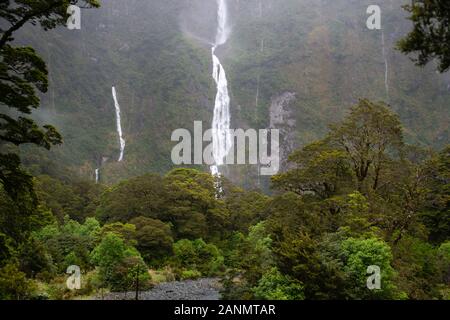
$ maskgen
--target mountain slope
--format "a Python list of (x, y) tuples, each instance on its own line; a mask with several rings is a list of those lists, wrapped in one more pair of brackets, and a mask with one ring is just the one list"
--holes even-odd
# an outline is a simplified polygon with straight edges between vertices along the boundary
[[(106, 184), (151, 171), (164, 172), (172, 167), (170, 152), (175, 143), (170, 141), (172, 131), (178, 128), (193, 129), (193, 121), (204, 121), (204, 128), (211, 124), (215, 90), (211, 74), (210, 46), (216, 26), (215, 2), (206, 0), (176, 1), (103, 0), (101, 9), (83, 11), (82, 30), (73, 31), (62, 29), (44, 33), (31, 26), (20, 34), (19, 42), (34, 45), (50, 65), (50, 90), (42, 99), (42, 110), (34, 114), (38, 119), (55, 124), (64, 136), (65, 144), (49, 152), (24, 147), (25, 163), (38, 172), (62, 176), (67, 169), (84, 178), (94, 179), (94, 168), (100, 168), (100, 180)], [(323, 136), (329, 123), (341, 119), (349, 107), (362, 97), (389, 102), (405, 124), (407, 139), (428, 146), (440, 147), (449, 142), (450, 76), (436, 74), (432, 66), (422, 69), (415, 67), (409, 59), (394, 50), (395, 42), (408, 32), (410, 26), (399, 3), (388, 0), (380, 1), (385, 46), (383, 55), (382, 32), (368, 30), (365, 25), (369, 1), (327, 0), (317, 1), (295, 0), (228, 0), (232, 27), (230, 41), (218, 50), (228, 75), (232, 101), (232, 127), (268, 128), (281, 109), (285, 114), (278, 127), (283, 128), (282, 145), (292, 149)], [(124, 162), (118, 163), (119, 147), (111, 89), (115, 85), (122, 113), (122, 124), (126, 145)], [(246, 166), (229, 169), (228, 177), (248, 187), (259, 186), (255, 168)], [(276, 103), (288, 92), (296, 97), (280, 108)]]

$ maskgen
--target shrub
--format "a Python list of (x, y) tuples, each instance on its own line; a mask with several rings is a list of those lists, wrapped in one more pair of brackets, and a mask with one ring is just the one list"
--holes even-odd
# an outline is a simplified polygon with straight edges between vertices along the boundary
[(274, 267), (268, 271), (263, 276), (259, 281), (257, 286), (253, 290), (254, 294), (257, 299), (272, 300), (304, 300), (303, 286), (298, 282), (287, 277), (279, 272), (277, 268)]
[(192, 241), (184, 239), (175, 243), (173, 247), (174, 255), (173, 262), (175, 266), (181, 269), (195, 270), (200, 272), (203, 275), (209, 276), (214, 275), (223, 270), (224, 259), (219, 249), (215, 245), (206, 243), (201, 239), (199, 239)]
[(33, 296), (36, 289), (32, 281), (27, 279), (25, 273), (21, 272), (17, 263), (10, 262), (0, 269), (0, 300), (18, 300), (27, 299)]
[(182, 272), (181, 270), (180, 279), (182, 280), (186, 280), (190, 279), (194, 280), (200, 278), (202, 275), (199, 271), (195, 270), (183, 270)]
[(114, 291), (129, 290), (136, 279), (137, 273), (141, 283), (146, 286), (150, 277), (148, 273), (148, 268), (137, 250), (133, 247), (126, 245), (123, 239), (119, 236), (113, 233), (108, 233), (98, 246), (91, 252), (91, 260), (93, 264), (99, 267), (99, 276), (101, 281), (104, 285), (109, 287)]

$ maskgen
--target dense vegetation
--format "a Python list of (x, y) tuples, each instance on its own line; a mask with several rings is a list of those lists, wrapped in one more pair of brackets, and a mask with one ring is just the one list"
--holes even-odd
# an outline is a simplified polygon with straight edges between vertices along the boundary
[[(98, 296), (107, 291), (145, 290), (160, 281), (216, 276), (223, 278), (223, 298), (253, 299), (450, 299), (450, 145), (438, 151), (410, 142), (415, 124), (408, 123), (405, 129), (396, 110), (406, 102), (407, 94), (399, 89), (391, 97), (392, 106), (364, 98), (348, 109), (336, 86), (331, 90), (324, 78), (330, 70), (313, 67), (319, 84), (309, 82), (319, 96), (332, 91), (333, 103), (349, 110), (344, 118), (314, 133), (290, 156), (288, 169), (271, 178), (271, 193), (239, 188), (226, 179), (192, 168), (175, 168), (164, 174), (135, 174), (150, 171), (144, 167), (152, 160), (165, 158), (159, 155), (140, 160), (137, 154), (142, 145), (131, 143), (132, 159), (121, 168), (110, 167), (108, 181), (121, 180), (117, 183), (97, 184), (85, 179), (92, 164), (85, 164), (82, 156), (94, 149), (95, 162), (102, 165), (113, 152), (106, 145), (98, 151), (96, 144), (84, 148), (82, 141), (93, 141), (84, 137), (60, 153), (42, 153), (41, 149), (18, 147), (24, 144), (47, 148), (62, 142), (61, 136), (52, 125), (41, 126), (27, 115), (41, 104), (35, 91), (46, 92), (48, 81), (46, 64), (32, 48), (13, 45), (13, 34), (27, 23), (38, 24), (47, 30), (65, 22), (67, 5), (79, 1), (51, 0), (7, 2), (0, 4), (0, 14), (11, 26), (0, 31), (0, 105), (6, 109), (0, 116), (0, 299), (63, 299)], [(158, 61), (145, 64), (135, 57), (143, 51), (137, 50), (125, 55), (134, 61), (125, 68), (129, 76), (144, 87), (145, 80), (137, 70), (143, 66), (153, 72), (150, 80), (156, 113), (169, 121), (186, 105), (185, 116), (206, 116), (193, 105), (205, 97), (209, 84), (197, 71), (205, 69), (204, 51), (173, 27), (179, 13), (186, 9), (184, 2), (162, 6), (156, 1), (146, 5), (170, 15), (150, 22), (153, 27), (164, 26), (142, 45)], [(298, 80), (297, 47), (289, 41), (291, 34), (272, 30), (262, 23), (263, 10), (274, 8), (269, 0), (256, 16), (266, 42), (257, 59), (258, 68), (247, 73), (238, 72), (253, 61), (249, 53), (259, 44), (252, 19), (237, 15), (234, 26), (240, 30), (225, 54), (232, 68), (230, 73), (236, 100), (247, 101), (255, 75), (263, 93), (257, 100), (253, 112), (244, 109), (237, 120), (264, 126), (267, 121), (265, 106), (274, 95), (289, 87), (298, 93), (303, 82)], [(275, 21), (289, 11), (280, 27), (282, 31), (302, 25), (294, 34), (308, 39), (312, 51), (332, 52), (332, 59), (345, 60), (345, 55), (319, 48), (334, 48), (344, 44), (321, 42), (331, 29), (321, 20), (335, 8), (326, 0), (311, 9), (309, 22), (297, 25), (298, 11), (291, 11), (293, 2), (285, 0), (270, 17)], [(431, 56), (440, 58), (442, 72), (447, 68), (447, 54), (443, 46), (420, 47), (428, 37), (416, 27), (402, 45), (406, 52), (422, 51), (418, 63), (425, 64)], [(66, 286), (68, 267), (76, 265), (82, 270), (82, 289), (73, 291)], [(381, 270), (380, 289), (367, 288), (368, 267)], [(419, 24), (425, 12), (419, 7), (405, 7), (413, 14), (412, 21)], [(80, 104), (76, 119), (82, 120), (93, 96)], [(134, 134), (139, 135), (149, 119), (135, 111), (139, 123)], [(434, 13), (445, 22), (448, 7), (438, 5)], [(100, 137), (109, 133), (105, 128), (98, 130), (87, 122), (82, 124)], [(436, 95), (437, 110), (442, 112), (446, 94)], [(425, 112), (422, 96), (414, 104), (417, 114)], [(125, 56), (112, 50), (112, 58), (120, 67)], [(166, 172), (167, 163), (157, 161), (158, 172)], [(74, 124), (66, 133), (84, 134)], [(83, 3), (96, 7), (98, 1), (90, 0)], [(68, 86), (61, 75), (60, 90)], [(442, 141), (434, 146), (448, 144), (444, 132)], [(288, 66), (295, 71), (280, 76)], [(444, 116), (439, 123), (447, 128), (448, 124)], [(21, 166), (22, 155), (30, 171)], [(74, 114), (69, 106), (63, 117)], [(131, 49), (125, 42), (119, 51)], [(82, 86), (85, 90), (96, 92), (94, 87)], [(128, 11), (129, 7), (122, 2), (119, 7)], [(157, 66), (168, 68), (163, 75)], [(384, 96), (374, 91), (368, 96)], [(154, 136), (153, 144), (163, 141)], [(174, 124), (185, 123), (187, 117)], [(119, 177), (134, 176), (123, 181)], [(110, 14), (116, 15), (113, 4)]]
[[(31, 216), (23, 217), (5, 192), (1, 194), (1, 248), (0, 291), (3, 298), (31, 298), (35, 297), (68, 298), (75, 294), (91, 295), (102, 290), (125, 291), (134, 289), (138, 277), (141, 289), (149, 288), (153, 283), (163, 280), (219, 276), (224, 278), (224, 298), (256, 299), (449, 299), (450, 243), (449, 177), (450, 172), (449, 147), (438, 153), (404, 144), (400, 120), (387, 106), (362, 99), (343, 121), (332, 126), (326, 137), (304, 147), (291, 155), (292, 169), (273, 178), (274, 195), (270, 197), (255, 191), (244, 191), (223, 179), (223, 193), (217, 198), (214, 179), (210, 174), (191, 169), (176, 169), (163, 176), (149, 174), (127, 180), (110, 187), (83, 182), (62, 182), (47, 176), (39, 176), (34, 179), (39, 203)], [(73, 293), (65, 287), (65, 271), (69, 265), (79, 265), (83, 273), (83, 290)], [(381, 290), (370, 290), (366, 288), (367, 266), (380, 266), (382, 283)], [(26, 224), (33, 231), (20, 247), (13, 249), (11, 245)]]
[[(215, 35), (216, 23), (215, 1), (205, 0), (102, 0), (100, 9), (82, 11), (82, 29), (73, 31), (62, 28), (43, 33), (35, 27), (26, 26), (17, 33), (16, 42), (31, 44), (49, 66), (49, 91), (42, 96), (41, 108), (32, 115), (40, 123), (52, 123), (64, 137), (64, 144), (48, 152), (29, 147), (22, 148), (23, 161), (33, 174), (45, 174), (55, 177), (67, 176), (67, 170), (76, 176), (94, 180), (94, 170), (100, 167), (100, 180), (106, 185), (149, 172), (167, 172), (173, 168), (169, 155), (174, 144), (170, 140), (172, 131), (181, 127), (192, 131), (194, 121), (203, 121), (204, 128), (208, 128), (212, 119), (215, 91), (210, 69), (212, 65), (210, 43)], [(433, 67), (418, 68), (405, 56), (395, 49), (397, 41), (406, 36), (412, 27), (399, 1), (380, 0), (388, 72), (388, 94), (385, 87), (385, 66), (383, 56), (381, 30), (368, 30), (365, 25), (367, 8), (374, 1), (322, 0), (228, 0), (232, 30), (229, 42), (217, 51), (228, 76), (231, 99), (232, 127), (263, 129), (270, 125), (270, 106), (273, 98), (288, 92), (296, 93), (296, 98), (289, 107), (290, 116), (286, 121), (296, 121), (290, 137), (282, 135), (283, 143), (300, 147), (321, 138), (326, 132), (328, 123), (341, 120), (348, 108), (361, 97), (386, 101), (399, 115), (405, 128), (405, 139), (410, 143), (442, 149), (449, 139), (448, 126), (449, 76), (436, 74)], [(254, 167), (230, 168), (229, 179), (246, 188), (264, 187), (268, 191), (268, 184), (260, 183)], [(119, 151), (111, 89), (114, 84), (122, 111), (122, 128), (127, 145), (123, 163), (117, 163)]]
[(439, 0), (427, 1), (422, 0), (418, 1), (413, 1), (411, 4), (404, 7), (411, 15), (409, 19), (413, 22), (414, 26), (413, 30), (406, 38), (401, 40), (399, 45), (401, 50), (406, 53), (416, 53), (415, 61), (421, 66), (425, 65), (434, 59), (438, 61), (438, 68), (440, 72), (446, 72), (450, 67), (450, 59), (449, 46), (450, 30), (448, 26), (450, 22), (450, 2), (443, 0)]

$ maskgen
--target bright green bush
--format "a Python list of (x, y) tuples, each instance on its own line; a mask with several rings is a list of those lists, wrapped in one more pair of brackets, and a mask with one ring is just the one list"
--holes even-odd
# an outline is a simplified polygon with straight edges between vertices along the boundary
[(180, 279), (183, 280), (194, 280), (200, 278), (202, 275), (199, 271), (195, 270), (183, 270), (182, 272), (181, 270)]
[[(394, 282), (395, 272), (391, 265), (393, 258), (389, 245), (383, 241), (375, 238), (361, 239), (349, 238), (342, 242), (340, 248), (339, 257), (343, 263), (343, 271), (345, 272), (346, 288), (346, 293), (349, 298), (356, 299), (391, 299), (396, 297), (397, 290)], [(370, 266), (379, 266), (381, 273), (381, 289), (369, 290), (367, 287), (367, 277), (368, 279), (367, 268)]]
[(214, 275), (223, 270), (224, 260), (220, 250), (213, 244), (207, 244), (201, 238), (193, 241), (184, 239), (175, 243), (173, 247), (174, 255), (172, 261), (176, 268), (199, 271), (202, 275), (209, 276)]
[(281, 273), (278, 269), (274, 267), (264, 274), (262, 278), (259, 281), (257, 286), (253, 288), (254, 295), (257, 299), (272, 300), (304, 300), (303, 286), (298, 282), (287, 277)]
[(94, 265), (98, 267), (99, 271), (99, 276), (104, 286), (108, 286), (114, 291), (130, 290), (137, 277), (138, 277), (141, 284), (145, 285), (150, 278), (147, 267), (139, 253), (135, 248), (127, 245), (121, 237), (113, 233), (108, 233), (96, 248), (91, 252), (91, 260)]

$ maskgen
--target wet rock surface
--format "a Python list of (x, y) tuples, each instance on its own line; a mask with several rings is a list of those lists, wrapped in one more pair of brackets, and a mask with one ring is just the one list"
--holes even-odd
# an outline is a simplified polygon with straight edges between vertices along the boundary
[[(140, 292), (139, 297), (140, 300), (220, 300), (220, 284), (219, 279), (213, 278), (204, 278), (206, 279), (179, 281), (169, 282), (156, 285), (152, 290)], [(129, 292), (125, 293), (121, 292), (122, 293), (109, 293), (104, 296), (104, 300), (135, 300), (135, 292)], [(101, 297), (97, 297), (97, 299), (101, 299)]]

